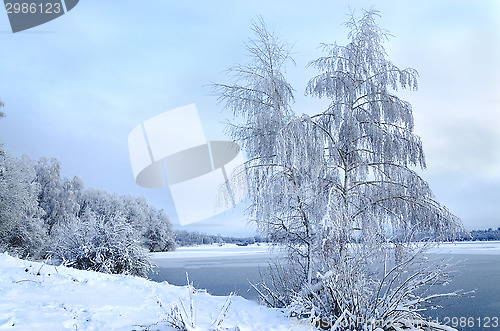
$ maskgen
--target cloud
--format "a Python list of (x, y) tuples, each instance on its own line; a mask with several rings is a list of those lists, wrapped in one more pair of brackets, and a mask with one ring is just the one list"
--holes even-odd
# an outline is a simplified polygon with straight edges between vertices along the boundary
[(453, 105), (457, 107), (441, 112), (442, 107), (450, 106), (446, 99), (433, 105), (437, 107), (435, 112), (429, 112), (424, 115), (419, 115), (419, 122), (416, 130), (422, 137), (426, 154), (429, 171), (437, 173), (454, 173), (458, 175), (467, 175), (471, 173), (475, 173), (487, 178), (500, 178), (500, 102), (493, 102), (478, 104), (467, 104), (459, 105), (456, 101)]

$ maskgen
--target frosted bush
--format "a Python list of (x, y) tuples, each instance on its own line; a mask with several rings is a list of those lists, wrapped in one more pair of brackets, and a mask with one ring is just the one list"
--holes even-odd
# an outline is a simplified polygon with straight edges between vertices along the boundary
[(106, 273), (127, 274), (145, 277), (151, 269), (148, 252), (142, 245), (136, 233), (131, 226), (119, 217), (104, 218), (88, 214), (80, 219), (73, 219), (57, 229), (57, 236), (55, 240), (52, 255), (55, 260), (69, 266), (85, 270), (92, 270)]

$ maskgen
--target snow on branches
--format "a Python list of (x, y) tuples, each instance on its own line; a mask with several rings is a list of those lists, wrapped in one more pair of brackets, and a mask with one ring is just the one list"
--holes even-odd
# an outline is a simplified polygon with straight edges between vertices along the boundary
[[(414, 310), (422, 301), (412, 299), (415, 290), (444, 274), (434, 268), (406, 283), (400, 276), (414, 263), (415, 242), (421, 240), (443, 240), (462, 231), (461, 223), (447, 208), (436, 201), (428, 185), (414, 169), (426, 167), (421, 139), (414, 133), (414, 124), (411, 104), (395, 95), (399, 88), (417, 90), (417, 73), (415, 69), (400, 69), (388, 60), (383, 44), (389, 34), (375, 23), (378, 12), (371, 10), (358, 19), (353, 15), (347, 23), (349, 43), (345, 46), (335, 44), (323, 46), (326, 55), (309, 63), (320, 72), (307, 83), (306, 94), (329, 100), (329, 106), (312, 116), (295, 114), (292, 109), (293, 89), (285, 78), (285, 63), (292, 61), (289, 47), (268, 30), (262, 19), (253, 25), (255, 36), (247, 45), (251, 60), (249, 64), (236, 66), (227, 71), (233, 79), (233, 84), (214, 84), (214, 91), (226, 108), (243, 121), (229, 125), (229, 131), (234, 139), (241, 144), (248, 157), (246, 165), (251, 200), (250, 213), (261, 231), (287, 252), (289, 266), (272, 268), (274, 284), (264, 286), (262, 290), (282, 306), (288, 306), (295, 315), (315, 317), (347, 318), (346, 314), (374, 319), (382, 314), (380, 299), (384, 300), (382, 306), (397, 310), (401, 306), (407, 307), (406, 313), (397, 314), (398, 319), (415, 318)], [(390, 286), (384, 294), (379, 291), (388, 277), (401, 286), (411, 284), (413, 290), (401, 295)], [(391, 263), (400, 266), (389, 273), (385, 267)]]

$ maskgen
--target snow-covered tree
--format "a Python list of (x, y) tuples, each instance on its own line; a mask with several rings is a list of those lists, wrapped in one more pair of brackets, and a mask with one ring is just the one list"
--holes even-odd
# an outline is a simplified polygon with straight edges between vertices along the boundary
[[(0, 140), (0, 155), (3, 154), (4, 154), (3, 147), (3, 145)], [(4, 112), (0, 111), (0, 118), (6, 117), (6, 114)], [(4, 107), (4, 103), (0, 100), (0, 109)]]
[(83, 183), (77, 176), (71, 180), (66, 178), (62, 178), (60, 172), (61, 165), (57, 159), (51, 159), (41, 158), (35, 166), (36, 176), (36, 181), (40, 184), (40, 189), (38, 197), (38, 204), (44, 211), (43, 219), (49, 236), (52, 234), (52, 230), (55, 225), (62, 223), (74, 216), (77, 212), (79, 208), (77, 201), (79, 195), (83, 188)]
[[(11, 156), (7, 151), (3, 150), (3, 144), (0, 143), (0, 251), (5, 250), (23, 257), (29, 256), (38, 257), (41, 251), (43, 240), (43, 223), (40, 218), (43, 214), (43, 210), (38, 207), (37, 198), (40, 187), (35, 181), (35, 175), (31, 161), (26, 155), (19, 159)], [(5, 117), (5, 113), (0, 111), (0, 118)], [(0, 100), (0, 109), (5, 105)]]
[(299, 150), (289, 146), (305, 144), (310, 157), (322, 156), (323, 148), (303, 125), (305, 123), (293, 113), (291, 106), (294, 100), (293, 89), (284, 76), (286, 64), (293, 61), (290, 55), (290, 48), (271, 32), (267, 28), (263, 20), (252, 24), (256, 38), (249, 41), (247, 48), (251, 57), (251, 63), (244, 65), (239, 65), (229, 69), (228, 73), (235, 79), (233, 84), (214, 84), (215, 92), (228, 109), (236, 116), (243, 118), (242, 123), (229, 125), (229, 131), (232, 136), (242, 147), (248, 160), (245, 165), (247, 173), (251, 201), (250, 212), (260, 229), (271, 237), (272, 241), (282, 244), (288, 253), (289, 258), (300, 266), (297, 277), (307, 280), (312, 278), (312, 261), (315, 227), (326, 211), (326, 204), (328, 199), (327, 188), (318, 178), (329, 175), (316, 162), (303, 162)]
[(80, 207), (80, 211), (77, 213), (80, 215), (87, 211), (90, 211), (104, 218), (104, 219), (122, 216), (125, 209), (122, 200), (117, 194), (111, 193), (103, 190), (91, 188), (90, 189), (84, 190), (81, 195), (79, 195), (78, 203)]
[(105, 220), (119, 218), (130, 225), (135, 232), (139, 235), (144, 246), (155, 251), (169, 251), (175, 249), (173, 230), (172, 226), (167, 214), (163, 210), (157, 211), (154, 207), (150, 206), (144, 198), (136, 198), (129, 196), (123, 196), (112, 194), (102, 190), (89, 189), (82, 192), (79, 197), (78, 202), (81, 210), (76, 214), (80, 217), (87, 212), (91, 212)]
[(250, 41), (248, 48), (252, 57), (251, 64), (233, 67), (228, 72), (236, 77), (233, 84), (216, 84), (215, 88), (220, 100), (235, 114), (243, 118), (243, 124), (232, 124), (229, 129), (234, 139), (241, 144), (248, 157), (246, 164), (251, 200), (251, 215), (274, 242), (287, 248), (289, 265), (274, 269), (280, 274), (275, 278), (275, 291), (266, 286), (269, 293), (266, 299), (269, 304), (287, 306), (298, 315), (314, 318), (330, 318), (331, 322), (352, 321), (358, 318), (392, 318), (397, 320), (418, 317), (416, 310), (430, 298), (415, 297), (417, 288), (436, 282), (442, 273), (436, 267), (413, 273), (407, 273), (410, 264), (419, 262), (419, 250), (412, 244), (426, 234), (429, 240), (440, 240), (461, 230), (459, 220), (435, 200), (427, 184), (416, 171), (418, 167), (425, 168), (425, 159), (420, 138), (415, 135), (411, 105), (396, 95), (398, 88), (417, 89), (417, 72), (412, 69), (400, 69), (387, 60), (383, 44), (388, 35), (375, 23), (376, 11), (367, 11), (360, 20), (353, 16), (347, 24), (350, 42), (346, 46), (324, 45), (327, 55), (311, 63), (321, 72), (307, 83), (306, 94), (330, 99), (330, 107), (312, 116), (295, 116), (290, 105), (293, 100), (292, 88), (284, 79), (284, 64), (289, 58), (288, 50), (262, 23), (253, 26), (257, 38)]
[(134, 230), (141, 234), (144, 245), (151, 251), (170, 251), (175, 249), (175, 245), (173, 229), (172, 225), (168, 216), (164, 210), (159, 210), (148, 204), (144, 197), (139, 197), (139, 198), (127, 195), (128, 196), (121, 196), (123, 203), (124, 209), (122, 214), (125, 220), (133, 226)]
[(388, 35), (373, 21), (378, 12), (369, 11), (359, 20), (353, 17), (348, 23), (350, 43), (346, 46), (324, 45), (327, 55), (311, 63), (320, 70), (320, 74), (308, 82), (307, 91), (311, 95), (330, 98), (331, 102), (327, 110), (312, 117), (311, 122), (323, 132), (327, 146), (326, 161), (336, 172), (335, 180), (330, 191), (330, 203), (328, 216), (334, 241), (340, 244), (336, 253), (340, 253), (345, 248), (344, 244), (358, 231), (366, 244), (378, 245), (379, 239), (398, 236), (398, 241), (409, 241), (419, 232), (429, 233), (434, 238), (443, 238), (458, 228), (459, 222), (445, 207), (436, 202), (427, 184), (413, 168), (425, 168), (425, 160), (420, 138), (413, 133), (414, 126), (411, 104), (395, 96), (398, 88), (417, 89), (417, 72), (413, 69), (400, 69), (387, 60), (383, 43)]
[[(374, 271), (369, 268), (369, 263), (386, 262), (387, 253), (395, 253), (395, 263), (402, 263), (413, 256), (413, 243), (424, 235), (430, 240), (442, 240), (461, 231), (460, 221), (436, 200), (427, 184), (414, 169), (426, 167), (421, 140), (413, 131), (414, 127), (411, 104), (396, 96), (398, 88), (417, 89), (417, 72), (413, 69), (400, 69), (387, 60), (383, 44), (388, 35), (374, 22), (378, 12), (368, 10), (360, 20), (352, 17), (348, 24), (350, 41), (346, 46), (332, 45), (323, 46), (328, 55), (310, 63), (319, 69), (320, 74), (309, 81), (306, 92), (312, 95), (330, 98), (329, 108), (309, 119), (322, 133), (326, 144), (325, 162), (335, 174), (329, 193), (328, 212), (323, 222), (321, 237), (317, 250), (322, 252), (320, 272), (330, 275), (322, 278), (322, 282), (331, 284), (331, 278), (342, 275), (346, 278), (362, 279), (365, 285), (348, 288), (351, 297), (368, 298), (365, 302), (345, 304), (339, 302), (331, 303), (342, 313), (343, 308), (361, 315), (377, 307), (379, 298), (371, 298), (373, 289), (380, 283), (370, 276)], [(353, 248), (352, 242), (361, 242)], [(409, 296), (400, 300), (411, 300)], [(350, 267), (358, 264), (356, 270)]]
[(142, 236), (146, 247), (152, 252), (162, 252), (174, 250), (176, 246), (173, 235), (173, 228), (169, 218), (165, 211), (163, 210), (158, 211), (153, 208), (149, 208), (148, 214), (150, 215), (149, 220), (143, 229)]
[(5, 250), (23, 257), (29, 256), (37, 258), (41, 252), (44, 236), (43, 223), (40, 218), (43, 214), (43, 210), (38, 206), (37, 197), (40, 188), (35, 179), (35, 174), (31, 160), (26, 155), (20, 159), (15, 158), (5, 152), (0, 155), (0, 250)]

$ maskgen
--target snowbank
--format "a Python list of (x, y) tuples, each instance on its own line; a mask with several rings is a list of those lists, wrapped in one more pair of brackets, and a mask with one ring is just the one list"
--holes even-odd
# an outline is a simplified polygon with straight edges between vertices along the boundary
[[(187, 287), (179, 287), (163, 283), (157, 283), (138, 277), (119, 275), (110, 275), (27, 261), (14, 258), (4, 253), (0, 255), (0, 329), (27, 330), (56, 330), (67, 329), (90, 330), (140, 330), (152, 325), (152, 330), (170, 330), (163, 321), (166, 317), (172, 304), (183, 300), (185, 307), (189, 306), (189, 293)], [(280, 311), (260, 306), (256, 303), (240, 297), (233, 297), (231, 306), (222, 327), (229, 328), (237, 326), (242, 330), (311, 330), (305, 325), (298, 326), (295, 322), (285, 317)], [(173, 258), (231, 256), (263, 256), (268, 254), (268, 245), (240, 247), (233, 245), (179, 248), (176, 252), (152, 254), (153, 261)], [(227, 298), (210, 295), (204, 292), (196, 292), (194, 298), (198, 330), (207, 330), (220, 312)], [(458, 243), (445, 243), (432, 249), (429, 253), (444, 254), (500, 254), (500, 242), (460, 242)], [(158, 303), (160, 299), (164, 309)]]
[[(187, 287), (179, 287), (163, 283), (156, 283), (138, 277), (119, 275), (110, 275), (94, 272), (77, 270), (60, 266), (56, 267), (40, 263), (27, 261), (15, 258), (5, 254), (0, 254), (0, 329), (27, 330), (54, 330), (67, 329), (90, 330), (140, 330), (164, 320), (172, 304), (183, 300), (185, 307), (189, 306), (189, 292)], [(298, 327), (279, 311), (261, 306), (256, 303), (240, 297), (234, 297), (227, 316), (222, 324), (224, 328), (238, 327), (242, 330), (309, 330), (304, 326)], [(227, 298), (212, 296), (204, 292), (196, 292), (194, 296), (197, 329), (206, 331), (217, 317)], [(170, 330), (165, 323), (160, 323), (151, 329)], [(158, 304), (158, 299), (162, 302), (164, 309)]]

